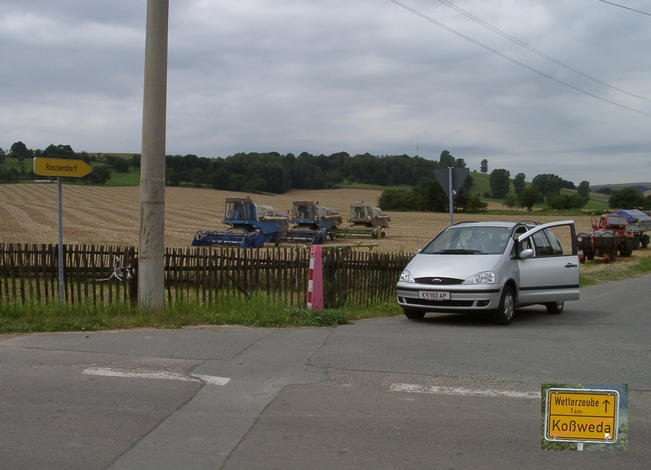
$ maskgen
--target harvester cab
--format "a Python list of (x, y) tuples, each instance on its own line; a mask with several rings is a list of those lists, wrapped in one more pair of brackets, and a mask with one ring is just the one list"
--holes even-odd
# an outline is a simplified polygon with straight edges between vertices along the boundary
[(334, 239), (333, 233), (336, 228), (342, 221), (341, 215), (328, 207), (322, 206), (318, 202), (310, 201), (293, 201), (292, 214), (290, 221), (294, 226), (286, 233), (282, 236), (282, 241), (299, 242), (303, 242), (315, 244), (319, 244), (325, 242), (329, 236)]
[(389, 227), (390, 219), (388, 215), (382, 212), (380, 208), (371, 206), (363, 201), (359, 203), (352, 203), (350, 207), (349, 227), (343, 228), (337, 228), (336, 234), (341, 237), (348, 238), (381, 238), (385, 236), (384, 228)]
[(244, 198), (236, 197), (226, 198), (224, 216), (222, 223), (231, 227), (227, 230), (221, 231), (207, 231), (201, 230), (196, 233), (192, 242), (192, 246), (217, 245), (226, 245), (239, 246), (243, 248), (254, 247), (261, 247), (266, 242), (279, 242), (282, 236), (288, 229), (288, 216), (284, 214), (275, 212), (271, 206), (256, 204), (248, 196)]

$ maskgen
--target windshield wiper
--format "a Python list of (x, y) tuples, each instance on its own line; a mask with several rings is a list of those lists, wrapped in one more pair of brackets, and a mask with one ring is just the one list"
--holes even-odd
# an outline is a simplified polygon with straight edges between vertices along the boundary
[(446, 249), (439, 251), (433, 252), (430, 254), (470, 254), (481, 253), (481, 250), (471, 249)]

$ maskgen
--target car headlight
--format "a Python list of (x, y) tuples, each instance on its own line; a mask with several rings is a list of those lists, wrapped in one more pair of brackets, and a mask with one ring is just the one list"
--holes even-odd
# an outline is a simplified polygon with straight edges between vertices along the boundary
[(412, 283), (415, 282), (413, 277), (411, 273), (407, 270), (405, 269), (401, 274), (399, 279), (400, 281)]
[(496, 277), (494, 272), (488, 271), (477, 273), (464, 280), (463, 284), (495, 284)]

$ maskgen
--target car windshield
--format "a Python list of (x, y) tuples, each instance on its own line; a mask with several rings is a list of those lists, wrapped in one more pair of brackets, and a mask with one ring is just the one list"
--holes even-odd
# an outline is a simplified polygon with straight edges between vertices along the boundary
[(421, 252), (425, 254), (500, 254), (504, 252), (510, 235), (510, 229), (506, 227), (482, 226), (466, 225), (468, 226), (456, 226), (450, 227), (441, 233), (428, 244)]

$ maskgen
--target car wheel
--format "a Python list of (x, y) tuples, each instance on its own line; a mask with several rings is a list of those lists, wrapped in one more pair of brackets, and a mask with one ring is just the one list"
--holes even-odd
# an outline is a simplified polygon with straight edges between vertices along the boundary
[(418, 309), (410, 309), (412, 308), (403, 307), (403, 312), (405, 316), (409, 319), (414, 320), (418, 320), (423, 319), (424, 315), (425, 315), (425, 311)]
[(503, 325), (507, 325), (512, 322), (515, 310), (515, 300), (512, 287), (506, 286), (504, 289), (498, 309), (494, 313), (494, 319), (496, 323)]
[(559, 314), (563, 312), (564, 306), (564, 301), (559, 301), (557, 302), (553, 302), (545, 304), (548, 313), (553, 314)]

